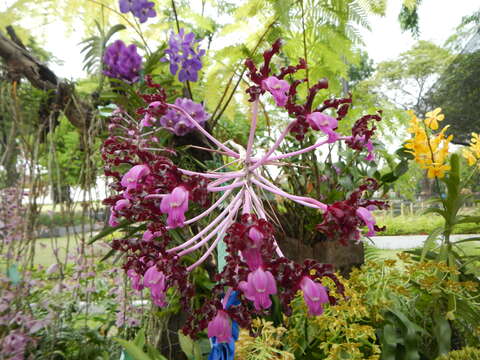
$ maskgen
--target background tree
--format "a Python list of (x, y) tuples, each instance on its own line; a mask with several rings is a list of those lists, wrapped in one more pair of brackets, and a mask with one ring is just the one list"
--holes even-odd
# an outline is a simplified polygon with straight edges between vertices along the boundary
[(467, 144), (470, 138), (472, 132), (480, 133), (480, 104), (478, 99), (480, 98), (480, 26), (477, 33), (473, 35), (460, 54), (456, 57), (429, 91), (425, 100), (426, 105), (431, 108), (441, 107), (446, 116), (445, 123), (451, 126), (449, 131), (455, 135), (454, 142), (463, 144)]
[(391, 103), (395, 104), (398, 108), (407, 110), (412, 109), (417, 113), (423, 115), (428, 109), (425, 103), (425, 96), (430, 88), (444, 71), (453, 58), (448, 50), (434, 44), (430, 42), (422, 40), (418, 42), (409, 50), (400, 54), (399, 58), (395, 60), (382, 62), (378, 65), (374, 80), (376, 82), (377, 90), (382, 95), (387, 97)]

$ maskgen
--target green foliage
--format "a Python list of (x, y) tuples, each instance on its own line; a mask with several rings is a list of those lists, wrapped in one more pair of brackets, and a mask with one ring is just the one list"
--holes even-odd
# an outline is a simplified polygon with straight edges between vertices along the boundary
[[(150, 345), (145, 343), (145, 336), (144, 329), (141, 329), (137, 334), (133, 341), (128, 341), (120, 338), (116, 338), (115, 341), (119, 343), (131, 357), (134, 360), (166, 360), (166, 358), (159, 353), (154, 347)], [(145, 348), (145, 351), (142, 349)]]
[(120, 24), (115, 25), (106, 32), (96, 20), (95, 24), (98, 31), (98, 35), (94, 35), (86, 39), (81, 42), (84, 46), (80, 53), (84, 53), (84, 65), (83, 70), (85, 70), (90, 74), (94, 73), (101, 76), (101, 72), (102, 68), (101, 63), (107, 44), (113, 35), (118, 32), (126, 28), (124, 25)]
[(79, 184), (84, 186), (92, 183), (92, 178), (96, 177), (96, 171), (99, 167), (100, 155), (98, 150), (100, 146), (100, 139), (93, 141), (89, 150), (90, 154), (84, 151), (81, 136), (77, 129), (69, 122), (65, 116), (61, 116), (59, 124), (52, 133), (48, 134), (48, 142), (43, 145), (43, 152), (41, 153), (40, 164), (48, 169), (48, 179), (53, 186), (69, 185), (71, 186)]
[[(407, 254), (399, 252), (397, 260), (388, 259), (369, 262), (359, 269), (354, 269), (349, 278), (341, 280), (345, 286), (345, 298), (341, 298), (335, 306), (325, 306), (322, 316), (313, 317), (307, 316), (307, 309), (300, 293), (292, 303), (294, 313), (280, 326), (274, 328), (273, 323), (254, 321), (254, 331), (259, 337), (251, 338), (243, 332), (237, 344), (238, 353), (249, 359), (248, 354), (269, 354), (265, 359), (275, 358), (290, 359), (287, 354), (293, 354), (295, 359), (406, 359), (434, 359), (440, 354), (449, 352), (454, 340), (460, 338), (469, 346), (479, 346), (479, 324), (473, 320), (479, 314), (480, 306), (477, 297), (479, 286), (478, 282), (451, 280), (448, 274), (458, 274), (458, 269), (447, 266), (445, 262), (428, 261), (424, 262), (416, 262)], [(453, 311), (448, 312), (448, 300), (452, 296), (462, 305)], [(333, 293), (335, 286), (327, 280), (326, 284)]]
[(39, 360), (100, 360), (106, 360), (114, 357), (119, 358), (119, 352), (113, 341), (105, 336), (100, 334), (97, 329), (92, 329), (83, 327), (75, 328), (68, 323), (55, 330), (55, 333), (46, 333), (41, 339), (39, 346), (35, 351), (35, 358)]
[(460, 350), (456, 350), (452, 351), (447, 354), (441, 356), (436, 359), (437, 360), (480, 360), (480, 349), (476, 348), (468, 347), (466, 347)]
[[(445, 123), (450, 125), (449, 132), (455, 135), (455, 141), (461, 143), (468, 143), (472, 132), (478, 132), (480, 125), (478, 114), (480, 110), (478, 99), (480, 95), (480, 48), (468, 50), (464, 53), (457, 55), (453, 61), (428, 93), (426, 101), (430, 108), (441, 107), (446, 116)], [(475, 36), (480, 37), (480, 33)]]
[(418, 8), (422, 0), (406, 0), (403, 4), (398, 18), (402, 31), (410, 31), (414, 37), (418, 37), (420, 33), (419, 23)]

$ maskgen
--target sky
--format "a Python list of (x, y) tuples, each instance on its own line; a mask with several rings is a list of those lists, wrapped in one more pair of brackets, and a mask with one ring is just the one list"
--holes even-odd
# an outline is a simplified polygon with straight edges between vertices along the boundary
[[(377, 63), (386, 60), (393, 60), (401, 53), (411, 48), (416, 41), (413, 37), (410, 32), (402, 33), (398, 20), (402, 1), (398, 0), (390, 0), (388, 3), (387, 13), (385, 17), (371, 17), (370, 20), (372, 31), (361, 30), (368, 54)], [(420, 34), (419, 39), (432, 41), (438, 45), (442, 45), (455, 31), (455, 29), (460, 23), (463, 16), (468, 15), (480, 9), (480, 0), (423, 0), (419, 8), (419, 16)]]
[[(365, 29), (361, 30), (367, 52), (375, 63), (396, 58), (400, 53), (409, 49), (416, 41), (409, 32), (402, 33), (397, 19), (401, 6), (402, 0), (388, 0), (386, 17), (370, 16), (371, 32)], [(463, 16), (470, 14), (480, 8), (480, 0), (423, 0), (419, 8), (420, 28), (420, 39), (432, 41), (441, 46), (453, 32)], [(52, 69), (59, 77), (76, 78), (84, 76), (82, 69), (82, 62), (83, 56), (80, 52), (81, 47), (77, 44), (83, 39), (80, 31), (67, 34), (64, 29), (62, 23), (58, 22), (38, 27), (38, 37), (43, 38), (44, 48), (52, 53), (58, 58), (63, 61), (63, 65), (52, 65)]]

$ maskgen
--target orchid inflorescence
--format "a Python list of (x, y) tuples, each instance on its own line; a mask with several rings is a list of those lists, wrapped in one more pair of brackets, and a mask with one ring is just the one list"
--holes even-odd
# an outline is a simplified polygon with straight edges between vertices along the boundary
[[(115, 178), (110, 187), (118, 193), (104, 201), (111, 206), (110, 225), (118, 226), (122, 217), (127, 224), (141, 223), (136, 229), (141, 235), (114, 241), (113, 248), (126, 253), (125, 269), (135, 289), (149, 288), (154, 303), (163, 308), (167, 303), (167, 290), (175, 288), (185, 309), (191, 309), (195, 288), (189, 281), (189, 274), (211, 257), (220, 242), (224, 241), (227, 251), (226, 266), (213, 277), (217, 283), (212, 291), (212, 297), (198, 308), (188, 311), (190, 315), (183, 330), (185, 334), (194, 335), (205, 328), (215, 344), (228, 344), (233, 340), (232, 330), (237, 326), (249, 328), (253, 314), (265, 314), (272, 306), (272, 296), (277, 296), (286, 315), (291, 312), (290, 303), (298, 291), (302, 291), (310, 315), (320, 315), (323, 311), (323, 304), (336, 302), (331, 290), (322, 285), (322, 278), (327, 277), (335, 282), (337, 290), (341, 294), (343, 287), (334, 274), (332, 266), (311, 260), (298, 264), (284, 257), (275, 236), (275, 229), (265, 208), (260, 193), (267, 192), (319, 211), (323, 214), (323, 221), (317, 229), (344, 243), (361, 239), (359, 227), (368, 226), (368, 236), (379, 230), (371, 213), (372, 209), (384, 207), (384, 203), (362, 198), (364, 192), (379, 187), (371, 178), (346, 200), (327, 205), (313, 198), (288, 193), (262, 175), (265, 165), (284, 166), (285, 160), (317, 149), (324, 145), (342, 141), (355, 150), (367, 152), (366, 160), (373, 160), (371, 137), (376, 127), (371, 123), (380, 120), (380, 115), (367, 115), (358, 120), (353, 127), (351, 136), (343, 136), (336, 132), (338, 121), (345, 117), (352, 99), (327, 99), (317, 108), (313, 108), (313, 102), (318, 90), (328, 88), (328, 82), (323, 79), (309, 89), (305, 104), (297, 104), (297, 87), (306, 80), (287, 81), (285, 77), (307, 67), (304, 59), (296, 66), (282, 67), (277, 75), (273, 75), (272, 56), (280, 51), (281, 42), (277, 41), (264, 54), (264, 62), (259, 71), (252, 60), (245, 61), (253, 84), (247, 91), (252, 103), (252, 118), (246, 149), (236, 146), (234, 150), (211, 135), (202, 125), (194, 106), (167, 103), (165, 91), (148, 76), (145, 81), (151, 93), (141, 95), (146, 105), (138, 110), (136, 118), (120, 109), (115, 112), (110, 124), (111, 136), (104, 142), (103, 153), (106, 175)], [(207, 138), (218, 149), (204, 149), (219, 153), (231, 159), (222, 168), (205, 172), (193, 171), (176, 166), (170, 158), (176, 154), (173, 150), (156, 146), (158, 139), (154, 134), (163, 127), (179, 135), (174, 126), (167, 126), (161, 119), (172, 112), (182, 118), (188, 128), (193, 128)], [(266, 152), (256, 151), (254, 144), (260, 96), (266, 93), (271, 94), (277, 106), (285, 109), (293, 119)], [(312, 145), (289, 153), (277, 154), (279, 147), (290, 132), (300, 140), (310, 128), (326, 135)], [(169, 230), (190, 226), (218, 211), (217, 216), (190, 239), (174, 246)], [(199, 215), (186, 217), (192, 202), (204, 209)], [(328, 109), (337, 113), (335, 117), (323, 113)], [(238, 170), (228, 171), (232, 164)]]

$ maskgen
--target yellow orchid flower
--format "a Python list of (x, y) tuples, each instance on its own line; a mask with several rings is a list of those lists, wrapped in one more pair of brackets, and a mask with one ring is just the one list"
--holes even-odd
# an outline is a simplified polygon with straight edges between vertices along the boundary
[(480, 159), (480, 134), (472, 132), (472, 137), (469, 145), (467, 148), (463, 149), (462, 153), (463, 157), (467, 160), (469, 166), (472, 166), (476, 164)]
[(438, 122), (444, 120), (445, 117), (444, 114), (441, 114), (441, 108), (437, 108), (431, 112), (427, 112), (426, 115), (425, 123), (429, 128), (433, 130), (437, 130), (439, 126)]

